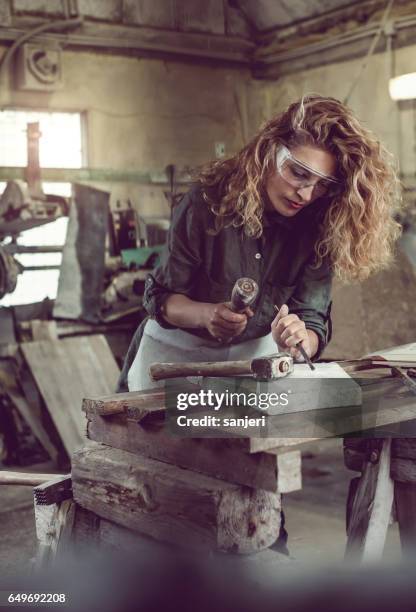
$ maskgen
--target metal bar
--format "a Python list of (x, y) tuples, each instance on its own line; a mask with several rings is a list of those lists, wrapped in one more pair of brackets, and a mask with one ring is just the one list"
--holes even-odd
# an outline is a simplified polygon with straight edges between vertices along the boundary
[(23, 272), (32, 271), (37, 271), (56, 270), (60, 270), (61, 265), (40, 265), (38, 266), (24, 266), (23, 271)]

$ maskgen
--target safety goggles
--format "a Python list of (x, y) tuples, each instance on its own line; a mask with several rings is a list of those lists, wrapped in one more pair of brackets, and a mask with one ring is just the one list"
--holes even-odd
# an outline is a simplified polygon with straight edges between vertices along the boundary
[(312, 168), (294, 157), (286, 146), (280, 145), (276, 155), (276, 164), (277, 170), (284, 180), (298, 191), (309, 187), (313, 187), (313, 197), (334, 196), (340, 193), (342, 189), (342, 182), (336, 178), (322, 173)]

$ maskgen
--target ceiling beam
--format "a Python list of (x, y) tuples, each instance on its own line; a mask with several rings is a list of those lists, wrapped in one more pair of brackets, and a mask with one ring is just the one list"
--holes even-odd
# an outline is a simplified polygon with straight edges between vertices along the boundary
[[(55, 33), (45, 33), (32, 39), (38, 41), (54, 41), (69, 49), (85, 49), (148, 57), (165, 55), (181, 58), (211, 61), (217, 63), (223, 62), (240, 66), (249, 66), (251, 56), (255, 48), (255, 43), (242, 38), (223, 35), (217, 35), (197, 33), (186, 33), (145, 27), (139, 28), (84, 22), (79, 31), (65, 34)], [(7, 27), (0, 29), (0, 42), (12, 43), (28, 32), (27, 27)]]
[[(307, 44), (289, 49), (277, 50), (267, 53), (260, 51), (255, 56), (253, 71), (254, 78), (274, 80), (286, 74), (290, 74), (309, 69), (359, 58), (365, 56), (373, 39), (379, 30), (380, 24), (374, 23), (369, 25), (353, 29), (344, 33), (324, 36)], [(389, 25), (392, 32), (392, 45), (394, 49), (416, 44), (416, 16), (398, 18), (391, 21)], [(373, 53), (385, 52), (387, 47), (387, 35), (382, 35)]]

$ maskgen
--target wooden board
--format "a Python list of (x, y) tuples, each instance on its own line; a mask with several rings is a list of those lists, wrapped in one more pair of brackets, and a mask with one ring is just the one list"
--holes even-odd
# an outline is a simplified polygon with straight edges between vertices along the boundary
[(365, 562), (372, 562), (379, 561), (383, 551), (393, 503), (394, 491), (394, 485), (390, 473), (391, 439), (384, 438), (377, 463), (366, 461), (363, 467), (363, 473), (356, 483), (354, 497), (350, 505), (347, 534), (346, 558), (351, 559), (359, 557)]
[(183, 438), (173, 435), (163, 427), (144, 427), (140, 424), (127, 418), (126, 415), (115, 415), (105, 418), (98, 415), (89, 414), (87, 433), (89, 439), (117, 448), (193, 470), (229, 482), (277, 492), (286, 493), (300, 488), (300, 459), (297, 455), (280, 461), (280, 469), (278, 469), (278, 459), (277, 455), (262, 453), (251, 454), (244, 453), (239, 439), (213, 438)]
[[(241, 449), (248, 453), (257, 453), (263, 451), (271, 451), (292, 446), (298, 447), (316, 440), (328, 437), (341, 436), (352, 433), (392, 425), (411, 420), (416, 419), (416, 397), (407, 390), (399, 379), (392, 378), (380, 379), (377, 373), (374, 379), (360, 375), (364, 407), (339, 407), (268, 417), (269, 430), (267, 437), (248, 437), (231, 427), (227, 431), (232, 435), (238, 436)], [(120, 399), (114, 396), (97, 404), (98, 400), (91, 401), (89, 405), (85, 404), (85, 409), (93, 409), (102, 414), (107, 413), (106, 402), (109, 404), (108, 413), (116, 413), (128, 410), (130, 398), (134, 399), (132, 411), (136, 410), (134, 404), (138, 402), (137, 408), (139, 418), (148, 411), (157, 413), (157, 418), (161, 417), (165, 404), (164, 392), (159, 390), (151, 392), (142, 392), (134, 394), (120, 394)]]
[[(113, 556), (116, 551), (131, 558), (131, 554), (143, 560), (144, 565), (147, 559), (153, 559), (162, 569), (162, 575), (166, 576), (164, 569), (169, 559), (175, 568), (178, 562), (178, 553), (177, 548), (121, 526), (75, 504), (76, 508), (74, 524), (71, 535), (71, 547), (75, 555), (80, 556), (87, 554), (88, 559), (97, 551), (101, 559), (105, 554)], [(242, 556), (230, 558), (234, 567), (237, 563), (248, 577), (247, 570), (253, 572), (256, 580), (258, 581), (259, 571), (270, 568), (270, 575), (279, 571), (280, 567), (284, 568), (293, 565), (293, 560), (272, 547), (256, 553), (255, 558)], [(227, 564), (228, 560), (221, 554), (219, 559), (213, 560), (214, 564), (221, 560)], [(150, 577), (154, 578), (153, 569), (149, 566)], [(204, 559), (198, 556), (196, 560), (204, 564)], [(202, 606), (194, 605), (193, 609), (197, 610)], [(219, 578), (222, 580), (220, 571)], [(210, 584), (212, 588), (212, 580)]]
[(144, 424), (156, 420), (163, 419), (165, 414), (165, 394), (164, 390), (152, 390), (154, 389), (137, 392), (130, 392), (114, 394), (107, 396), (94, 398), (90, 397), (84, 398), (82, 406), (83, 411), (92, 415), (108, 416), (118, 414), (128, 414), (129, 418), (135, 420)]
[(35, 522), (37, 541), (37, 546), (36, 565), (37, 569), (44, 569), (55, 564), (57, 554), (64, 554), (68, 551), (75, 514), (75, 505), (71, 498), (62, 502), (49, 505), (39, 505), (35, 504), (34, 508), (35, 512)]
[(228, 551), (235, 553), (252, 553), (268, 547), (274, 543), (280, 533), (280, 494), (238, 486), (168, 464), (98, 444), (75, 452), (73, 458), (72, 481), (74, 500), (84, 508), (120, 525), (150, 536), (158, 540), (196, 549)]
[(120, 372), (105, 338), (100, 335), (91, 336), (71, 338), (55, 341), (44, 341), (25, 343), (21, 345), (22, 351), (65, 447), (69, 454), (84, 444), (86, 439), (86, 419), (81, 409), (83, 397), (94, 395), (109, 395), (114, 389)]
[[(148, 423), (163, 420), (166, 408), (166, 398), (164, 389), (151, 389), (138, 392), (119, 393), (105, 397), (85, 398), (83, 402), (83, 409), (91, 419), (95, 415), (108, 416), (126, 413), (129, 418), (136, 420), (146, 427)], [(256, 453), (264, 450), (273, 454), (280, 452), (283, 448), (294, 446), (298, 447), (321, 438), (294, 437), (264, 438), (237, 438), (232, 438), (234, 444), (241, 450), (248, 453)]]
[(296, 451), (279, 461), (274, 453), (258, 453), (250, 455), (245, 452), (245, 442), (240, 438), (193, 438), (174, 435), (164, 428), (165, 403), (165, 394), (163, 390), (149, 390), (147, 391), (126, 393), (98, 398), (84, 398), (83, 407), (88, 419), (87, 435), (89, 439), (138, 454), (190, 469), (231, 482), (281, 493), (287, 493), (301, 488), (301, 455)]
[(371, 359), (374, 362), (380, 362), (384, 361), (401, 363), (410, 364), (416, 364), (416, 343), (412, 343), (404, 345), (397, 346), (387, 349), (381, 350), (366, 356), (366, 357)]

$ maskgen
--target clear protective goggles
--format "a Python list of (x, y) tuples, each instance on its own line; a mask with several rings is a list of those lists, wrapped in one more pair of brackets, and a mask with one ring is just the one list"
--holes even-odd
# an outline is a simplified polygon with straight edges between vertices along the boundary
[(342, 182), (336, 178), (322, 173), (302, 162), (294, 157), (286, 146), (279, 145), (276, 156), (276, 165), (278, 173), (282, 176), (282, 178), (298, 191), (309, 187), (313, 187), (313, 197), (334, 196), (340, 193), (342, 189)]

